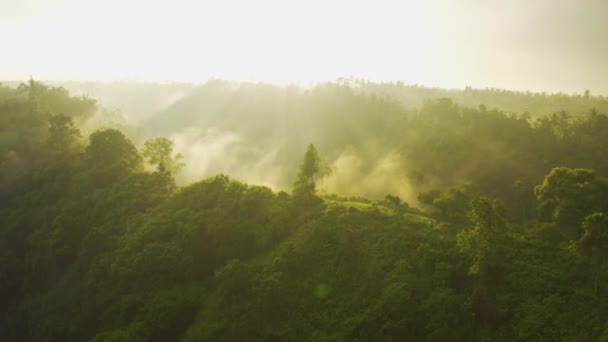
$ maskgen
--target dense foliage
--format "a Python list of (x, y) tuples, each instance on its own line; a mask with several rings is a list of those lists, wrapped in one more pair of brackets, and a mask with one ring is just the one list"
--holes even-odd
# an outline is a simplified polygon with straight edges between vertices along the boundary
[[(156, 137), (140, 145), (117, 129), (100, 128), (84, 139), (77, 123), (96, 112), (96, 102), (86, 97), (70, 97), (68, 91), (32, 81), (17, 88), (0, 87), (0, 302), (0, 341), (231, 341), (352, 340), (356, 341), (449, 340), (608, 340), (608, 302), (602, 300), (608, 292), (608, 177), (608, 117), (596, 110), (582, 109), (581, 113), (558, 112), (546, 115), (507, 114), (503, 110), (461, 106), (448, 99), (431, 100), (412, 111), (391, 98), (366, 93), (345, 84), (324, 85), (309, 91), (289, 90), (280, 107), (273, 103), (277, 89), (250, 85), (230, 90), (210, 84), (200, 89), (203, 94), (184, 101), (215, 101), (222, 94), (233, 107), (199, 118), (198, 124), (240, 128), (239, 112), (260, 114), (243, 134), (273, 140), (275, 119), (294, 130), (286, 151), (298, 151), (283, 159), (292, 163), (291, 193), (243, 183), (222, 174), (179, 187), (174, 180), (184, 163), (171, 138)], [(324, 193), (318, 187), (331, 172), (341, 172), (328, 166), (346, 148), (354, 148), (367, 164), (381, 163), (381, 156), (390, 151), (399, 162), (399, 173), (417, 196), (404, 202), (398, 187), (373, 199)], [(158, 117), (158, 127), (185, 122), (175, 117)], [(186, 102), (173, 109), (190, 116)], [(278, 119), (284, 108), (293, 116)]]

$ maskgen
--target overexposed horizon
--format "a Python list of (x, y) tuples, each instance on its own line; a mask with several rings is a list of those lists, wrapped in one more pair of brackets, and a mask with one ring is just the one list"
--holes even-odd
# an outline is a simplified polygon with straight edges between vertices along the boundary
[(119, 81), (124, 80), (201, 83), (211, 78), (238, 81), (284, 84), (296, 83), (309, 84), (351, 77), (377, 82), (398, 81), (432, 87), (460, 89), (465, 87), (576, 93), (589, 89), (594, 94), (608, 94), (608, 49), (603, 42), (608, 25), (601, 15), (608, 12), (608, 2), (598, 0), (574, 1), (564, 0), (514, 1), (448, 0), (413, 1), (374, 0), (360, 1), (281, 0), (170, 1), (3, 0), (0, 4), (0, 39), (4, 47), (0, 59), (0, 80), (25, 80), (31, 76), (39, 80), (66, 81)]

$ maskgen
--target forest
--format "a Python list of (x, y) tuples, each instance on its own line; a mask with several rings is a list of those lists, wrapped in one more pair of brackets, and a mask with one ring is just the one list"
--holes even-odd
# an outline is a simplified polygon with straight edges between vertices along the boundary
[(307, 87), (213, 80), (203, 84), (46, 84), (32, 80), (0, 86), (0, 341), (608, 341), (608, 220), (608, 98), (591, 94), (552, 94), (486, 89), (449, 90), (396, 83), (377, 83), (349, 78)]

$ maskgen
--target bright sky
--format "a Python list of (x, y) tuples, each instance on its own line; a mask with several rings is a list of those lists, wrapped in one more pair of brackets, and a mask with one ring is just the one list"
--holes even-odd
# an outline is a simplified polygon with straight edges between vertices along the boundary
[(106, 80), (130, 78), (151, 80), (204, 81), (211, 77), (235, 80), (269, 81), (282, 83), (294, 81), (309, 82), (352, 76), (374, 80), (397, 80), (434, 86), (461, 87), (465, 86), (576, 92), (586, 90), (608, 94), (608, 19), (608, 0), (400, 0), (218, 0), (214, 1), (196, 0), (0, 0), (0, 79), (8, 80), (34, 78), (45, 80)]

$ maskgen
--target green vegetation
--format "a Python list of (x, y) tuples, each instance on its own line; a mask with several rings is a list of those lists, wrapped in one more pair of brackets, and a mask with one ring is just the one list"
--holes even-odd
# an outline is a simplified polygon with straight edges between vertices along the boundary
[[(5, 341), (371, 341), (556, 340), (583, 341), (608, 339), (608, 303), (603, 299), (608, 291), (608, 136), (608, 119), (603, 110), (568, 105), (555, 113), (513, 114), (483, 106), (466, 107), (446, 98), (426, 101), (416, 109), (405, 107), (383, 90), (381, 95), (342, 83), (324, 85), (308, 90), (211, 82), (141, 126), (139, 136), (104, 127), (87, 134), (81, 128), (98, 110), (96, 101), (86, 97), (70, 97), (68, 91), (31, 81), (16, 88), (0, 86), (0, 302), (0, 340)], [(244, 142), (277, 147), (275, 163), (285, 163), (284, 192), (241, 182), (222, 174), (187, 184), (175, 183), (190, 161), (171, 134), (190, 121), (191, 125), (229, 130)], [(258, 164), (254, 148), (235, 153), (251, 173)], [(330, 193), (322, 188), (333, 176), (333, 190), (358, 189), (368, 197), (354, 196), (355, 190)], [(546, 109), (556, 105), (550, 96), (538, 101)], [(585, 96), (584, 101), (601, 103), (604, 99)], [(567, 103), (580, 103), (578, 98), (565, 97)], [(521, 93), (508, 101), (524, 101)], [(356, 171), (348, 182), (341, 176)], [(207, 115), (195, 116), (202, 107)]]

